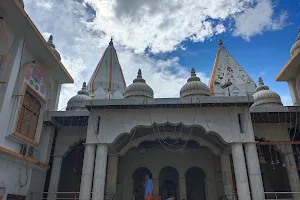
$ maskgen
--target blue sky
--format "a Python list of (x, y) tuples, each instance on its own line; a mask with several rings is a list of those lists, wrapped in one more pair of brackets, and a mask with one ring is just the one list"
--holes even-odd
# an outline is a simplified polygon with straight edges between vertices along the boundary
[(60, 109), (64, 108), (68, 99), (77, 93), (83, 81), (88, 81), (109, 42), (111, 35), (114, 39), (114, 42), (123, 70), (127, 85), (131, 84), (136, 75), (137, 70), (141, 68), (145, 79), (153, 89), (156, 97), (178, 97), (180, 89), (185, 82), (189, 75), (190, 68), (194, 67), (203, 82), (207, 83), (212, 69), (218, 48), (218, 39), (222, 38), (224, 45), (229, 52), (256, 82), (260, 75), (269, 87), (280, 94), (285, 105), (292, 105), (286, 82), (276, 82), (275, 77), (290, 57), (289, 51), (297, 36), (297, 30), (300, 20), (300, 5), (299, 0), (206, 0), (199, 1), (193, 0), (178, 1), (156, 0), (149, 1), (142, 0), (24, 0), (26, 11), (37, 26), (46, 39), (53, 33), (55, 46), (62, 56), (62, 62), (70, 72), (75, 80), (75, 84), (64, 86), (61, 93)]

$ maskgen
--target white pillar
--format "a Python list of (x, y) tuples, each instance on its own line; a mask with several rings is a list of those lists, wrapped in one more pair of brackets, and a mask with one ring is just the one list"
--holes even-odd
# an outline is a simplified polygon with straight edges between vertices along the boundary
[(55, 200), (57, 195), (58, 188), (60, 177), (61, 168), (62, 164), (63, 157), (61, 156), (55, 156), (53, 160), (52, 168), (51, 171), (51, 175), (48, 190), (47, 200)]
[(153, 182), (153, 195), (155, 196), (159, 196), (159, 178), (155, 177), (152, 178)]
[(244, 156), (244, 152), (243, 147), (241, 143), (234, 143), (231, 145), (233, 161), (235, 175), (237, 187), (238, 198), (241, 200), (251, 200), (249, 186), (246, 168), (246, 165)]
[(300, 99), (298, 91), (296, 84), (296, 79), (292, 79), (288, 81), (288, 86), (290, 93), (292, 99), (293, 105), (298, 106), (300, 105)]
[(104, 200), (105, 186), (106, 173), (107, 161), (107, 157), (108, 145), (106, 144), (98, 144), (97, 146), (96, 155), (95, 168), (94, 172), (93, 189), (92, 200)]
[(263, 183), (261, 173), (258, 157), (256, 144), (254, 143), (248, 143), (244, 145), (245, 147), (245, 152), (248, 170), (248, 174), (250, 183), (251, 191), (251, 195), (253, 199), (254, 200), (263, 200), (265, 199)]
[[(20, 83), (16, 83), (20, 66), (21, 58), (23, 52), (22, 51), (24, 43), (24, 39), (25, 38), (21, 37), (16, 39), (16, 44), (15, 42), (16, 50), (16, 54), (11, 56), (11, 61), (12, 59), (13, 63), (9, 64), (8, 68), (11, 69), (10, 73), (8, 74), (7, 81), (5, 84), (0, 84), (0, 123), (1, 131), (2, 131), (6, 132), (8, 127), (10, 117), (8, 117), (8, 113), (10, 113), (10, 108), (11, 110), (10, 104), (12, 100), (12, 97), (15, 86), (15, 84), (19, 84)], [(2, 74), (1, 73), (0, 78), (2, 78)], [(12, 52), (14, 52), (14, 49), (12, 49)], [(1, 140), (0, 143), (1, 145)]]
[(106, 193), (109, 194), (112, 198), (115, 194), (116, 195), (117, 176), (118, 168), (118, 156), (116, 155), (109, 155), (108, 157), (107, 170), (106, 189)]
[[(290, 185), (292, 193), (293, 192), (300, 192), (300, 188), (299, 177), (297, 169), (297, 167), (294, 156), (294, 153), (291, 145), (284, 145), (286, 146), (281, 149), (285, 152), (284, 155), (284, 159), (286, 164), (286, 168)], [(293, 199), (296, 200), (300, 200), (300, 194), (293, 194)]]
[(93, 144), (85, 144), (85, 148), (83, 165), (82, 172), (81, 180), (80, 193), (79, 199), (82, 200), (90, 200), (93, 177), (94, 166), (95, 152), (96, 146)]
[(221, 160), (222, 175), (222, 179), (224, 190), (224, 194), (227, 198), (229, 200), (234, 200), (235, 198), (234, 190), (233, 186), (232, 173), (231, 166), (230, 155), (226, 152), (220, 156)]
[(184, 177), (180, 177), (179, 180), (179, 188), (180, 192), (179, 190), (180, 196), (180, 200), (187, 200), (186, 187), (186, 178)]

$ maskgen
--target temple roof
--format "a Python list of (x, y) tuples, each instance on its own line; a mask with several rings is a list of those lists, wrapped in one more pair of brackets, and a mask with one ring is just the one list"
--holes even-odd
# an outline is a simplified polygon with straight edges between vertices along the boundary
[(114, 47), (112, 38), (108, 46), (102, 56), (96, 68), (87, 85), (89, 92), (93, 98), (98, 99), (119, 99), (123, 98), (123, 95), (126, 88), (126, 85), (121, 66), (118, 59), (117, 53)]
[[(209, 86), (211, 95), (214, 96), (230, 96), (229, 92), (233, 92), (231, 93), (236, 95), (233, 96), (244, 96), (250, 93), (254, 93), (255, 91), (256, 84), (251, 78), (244, 70), (229, 53), (223, 45), (222, 40), (219, 40), (219, 47), (215, 61), (213, 69), (211, 74)], [(227, 86), (229, 89), (228, 91)]]

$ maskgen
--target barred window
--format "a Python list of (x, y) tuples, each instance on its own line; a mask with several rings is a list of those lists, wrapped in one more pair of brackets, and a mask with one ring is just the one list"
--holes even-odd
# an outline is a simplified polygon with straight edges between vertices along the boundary
[(19, 116), (17, 125), (16, 132), (23, 135), (32, 140), (34, 140), (36, 132), (40, 110), (41, 108), (41, 104), (37, 98), (33, 96), (30, 92), (26, 91), (24, 97)]

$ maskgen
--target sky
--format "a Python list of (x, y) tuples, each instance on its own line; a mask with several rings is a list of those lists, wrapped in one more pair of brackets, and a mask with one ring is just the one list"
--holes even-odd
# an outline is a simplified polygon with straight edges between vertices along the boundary
[(263, 79), (265, 84), (281, 96), (284, 105), (292, 105), (290, 96), (286, 82), (276, 82), (275, 77), (290, 58), (290, 48), (294, 43), (297, 36), (297, 29), (300, 25), (300, 0), (165, 0), (24, 0), (26, 11), (46, 39), (52, 34), (54, 43), (62, 58), (62, 62), (76, 82), (62, 86), (59, 106), (59, 110), (65, 109), (68, 100), (79, 91), (84, 81), (88, 82), (112, 36), (127, 85), (130, 85), (137, 74), (138, 69), (142, 70), (144, 78), (154, 91), (154, 97), (179, 97), (179, 91), (190, 75), (190, 69), (194, 67), (198, 75), (204, 83), (208, 84), (218, 48), (218, 40), (222, 38), (224, 45), (229, 52), (251, 77), (256, 83), (260, 75)]

